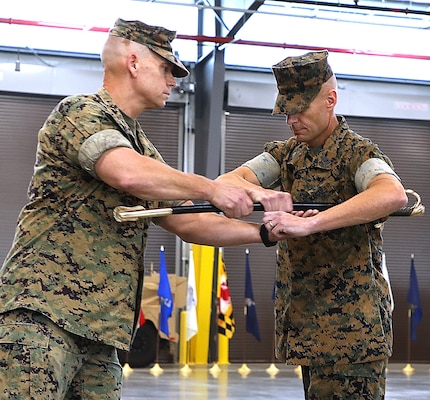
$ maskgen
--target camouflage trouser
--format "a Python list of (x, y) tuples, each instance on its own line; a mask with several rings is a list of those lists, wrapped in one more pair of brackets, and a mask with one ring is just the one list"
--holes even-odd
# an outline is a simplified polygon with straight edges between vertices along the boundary
[(120, 399), (122, 375), (122, 369), (118, 359), (116, 349), (110, 346), (102, 345), (69, 333), (58, 327), (47, 318), (37, 313), (20, 309), (0, 315), (0, 399), (32, 400), (89, 399)]
[(386, 374), (386, 370), (388, 359), (360, 364), (341, 365), (310, 367), (302, 366), (302, 374), (306, 400), (383, 400), (385, 396)]

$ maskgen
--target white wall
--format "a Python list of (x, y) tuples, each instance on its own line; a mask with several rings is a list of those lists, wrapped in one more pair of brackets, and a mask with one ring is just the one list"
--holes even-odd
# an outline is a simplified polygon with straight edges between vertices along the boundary
[[(0, 52), (0, 91), (66, 96), (70, 94), (95, 92), (102, 84), (102, 66), (98, 59), (90, 60), (62, 57), (44, 57), (40, 59), (32, 55), (20, 55), (20, 72), (15, 71), (15, 66), (17, 55), (14, 53)], [(339, 99), (337, 112), (344, 115), (389, 118), (430, 120), (430, 85), (407, 83), (384, 82), (347, 79), (339, 79), (338, 84)], [(263, 109), (272, 109), (277, 90), (274, 79), (271, 73), (263, 72), (251, 72), (226, 69), (226, 78), (228, 85), (228, 105), (232, 107), (239, 107)], [(169, 101), (174, 102), (187, 102), (186, 96), (182, 95), (177, 91), (173, 91)]]

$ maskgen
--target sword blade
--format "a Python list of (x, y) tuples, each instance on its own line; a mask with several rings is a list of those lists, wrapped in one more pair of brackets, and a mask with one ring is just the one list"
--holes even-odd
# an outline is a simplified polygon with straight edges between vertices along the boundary
[[(140, 218), (152, 218), (161, 217), (174, 214), (200, 213), (209, 212), (213, 212), (220, 213), (222, 210), (209, 203), (204, 203), (198, 204), (178, 206), (168, 208), (146, 209), (142, 206), (129, 207), (125, 206), (119, 206), (114, 209), (114, 217), (117, 222), (136, 221)], [(408, 188), (405, 193), (412, 195), (416, 200), (414, 204), (409, 206), (406, 206), (390, 214), (390, 216), (412, 216), (423, 215), (425, 211), (425, 207), (422, 205), (420, 196), (414, 191)], [(311, 209), (315, 209), (319, 211), (323, 211), (337, 204), (332, 203), (293, 203), (293, 211), (305, 211)], [(264, 211), (264, 206), (260, 203), (254, 203), (253, 208), (254, 211)]]

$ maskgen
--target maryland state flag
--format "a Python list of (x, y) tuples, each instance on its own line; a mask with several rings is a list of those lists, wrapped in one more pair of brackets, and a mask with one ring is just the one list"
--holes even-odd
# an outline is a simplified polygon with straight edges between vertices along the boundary
[(224, 335), (229, 339), (231, 339), (235, 331), (235, 321), (233, 315), (233, 310), (232, 303), (228, 286), (227, 274), (226, 271), (225, 264), (220, 253), (218, 271), (218, 333)]

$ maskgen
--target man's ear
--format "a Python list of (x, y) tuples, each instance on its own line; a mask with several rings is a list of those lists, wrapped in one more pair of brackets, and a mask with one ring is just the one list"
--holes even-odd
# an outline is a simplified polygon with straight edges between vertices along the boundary
[(131, 52), (128, 56), (127, 61), (127, 68), (134, 78), (135, 77), (137, 73), (137, 68), (139, 60), (136, 54), (132, 53)]
[(336, 106), (337, 102), (337, 93), (335, 89), (333, 89), (329, 91), (327, 97), (327, 103), (330, 108), (334, 108)]

